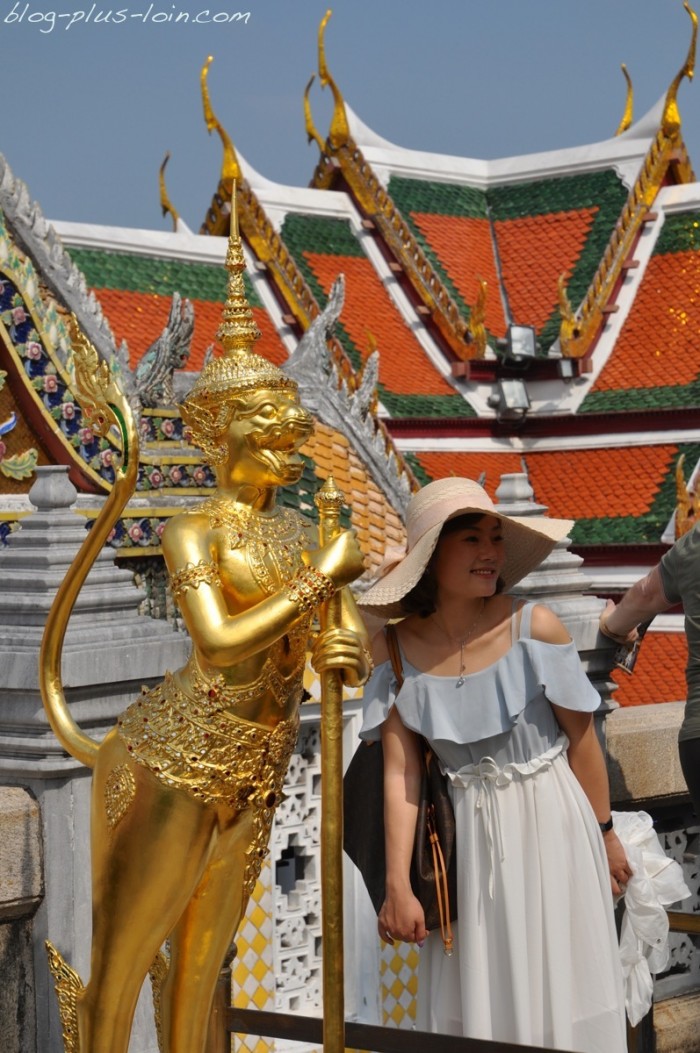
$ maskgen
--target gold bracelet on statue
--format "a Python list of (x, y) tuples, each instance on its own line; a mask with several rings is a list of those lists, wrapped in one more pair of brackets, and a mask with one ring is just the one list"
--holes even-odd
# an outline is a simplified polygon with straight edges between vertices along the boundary
[(221, 587), (222, 583), (218, 567), (213, 563), (201, 559), (197, 564), (187, 563), (185, 567), (174, 574), (170, 580), (172, 595), (175, 600), (186, 593), (188, 589), (193, 588), (197, 589), (202, 584), (215, 585)]
[(286, 599), (298, 605), (303, 612), (311, 612), (334, 595), (335, 587), (330, 577), (313, 567), (305, 567), (284, 585), (284, 594)]

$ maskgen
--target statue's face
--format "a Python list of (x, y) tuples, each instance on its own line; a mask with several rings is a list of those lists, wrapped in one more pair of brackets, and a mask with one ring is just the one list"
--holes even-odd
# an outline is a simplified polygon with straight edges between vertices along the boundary
[(313, 431), (313, 418), (300, 404), (295, 390), (281, 390), (258, 390), (246, 397), (244, 405), (236, 411), (227, 433), (229, 452), (229, 469), (237, 481), (263, 487), (285, 485), (296, 482), (302, 474), (303, 461), (298, 451)]

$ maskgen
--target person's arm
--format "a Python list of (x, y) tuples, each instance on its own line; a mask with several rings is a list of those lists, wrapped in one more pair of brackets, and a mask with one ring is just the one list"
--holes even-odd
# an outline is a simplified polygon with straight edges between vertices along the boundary
[[(553, 704), (552, 708), (559, 725), (569, 740), (568, 756), (569, 764), (588, 799), (599, 824), (607, 824), (611, 815), (608, 775), (604, 756), (596, 734), (592, 714), (569, 710)], [(623, 848), (613, 829), (603, 832), (603, 839), (607, 855), (613, 894), (618, 895), (631, 876), (631, 871)], [(538, 604), (533, 610), (531, 631), (534, 638), (550, 643), (563, 644), (570, 642), (570, 637), (566, 629), (552, 611)]]
[(659, 565), (656, 565), (646, 576), (635, 583), (625, 594), (617, 605), (610, 600), (600, 617), (600, 632), (621, 644), (631, 644), (636, 637), (636, 626), (672, 606), (665, 593)]
[[(397, 710), (393, 707), (381, 730), (384, 765), (384, 808), (386, 875), (385, 899), (378, 916), (378, 930), (382, 941), (391, 942), (395, 939), (422, 943), (427, 934), (423, 910), (410, 885), (410, 871), (416, 827), (423, 759), (418, 737), (403, 724)], [(389, 660), (384, 632), (374, 637), (373, 656), (377, 664)]]

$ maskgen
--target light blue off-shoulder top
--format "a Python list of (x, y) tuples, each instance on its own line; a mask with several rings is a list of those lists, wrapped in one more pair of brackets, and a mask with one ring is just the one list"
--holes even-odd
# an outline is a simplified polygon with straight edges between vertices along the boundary
[(562, 734), (549, 703), (574, 711), (593, 712), (600, 706), (600, 698), (584, 672), (574, 643), (550, 644), (530, 638), (532, 602), (522, 608), (519, 637), (513, 640), (510, 650), (494, 663), (479, 671), (465, 676), (463, 684), (457, 686), (457, 676), (439, 676), (419, 671), (402, 655), (404, 682), (399, 692), (390, 661), (379, 664), (366, 684), (363, 699), (363, 721), (359, 736), (365, 740), (379, 740), (382, 726), (392, 707), (396, 707), (405, 725), (428, 739), (444, 767), (454, 771), (488, 757), (500, 764), (527, 765), (553, 747)]

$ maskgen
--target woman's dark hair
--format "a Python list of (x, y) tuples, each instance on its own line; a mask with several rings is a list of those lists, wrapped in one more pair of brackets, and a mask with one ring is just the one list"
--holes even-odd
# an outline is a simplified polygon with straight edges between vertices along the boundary
[[(437, 590), (437, 583), (434, 572), (434, 561), (441, 540), (450, 534), (473, 527), (488, 513), (481, 512), (462, 514), (446, 521), (443, 525), (434, 551), (422, 576), (415, 586), (399, 601), (404, 614), (417, 614), (421, 617), (426, 618), (436, 610)], [(504, 581), (499, 577), (497, 581), (496, 592), (500, 593), (504, 587)]]

